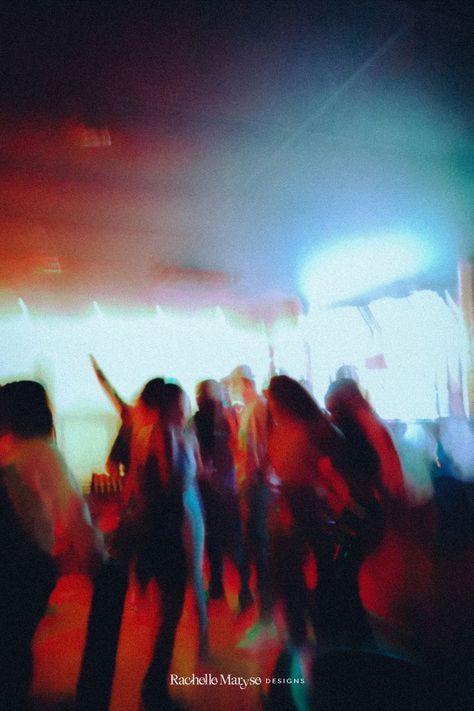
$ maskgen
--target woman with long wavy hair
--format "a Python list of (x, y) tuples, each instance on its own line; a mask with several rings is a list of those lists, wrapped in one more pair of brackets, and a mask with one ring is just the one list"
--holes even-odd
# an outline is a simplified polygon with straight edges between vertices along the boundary
[(208, 625), (206, 597), (203, 580), (203, 568), (205, 529), (202, 504), (199, 491), (197, 477), (199, 469), (202, 467), (198, 441), (193, 431), (187, 424), (190, 409), (187, 395), (177, 383), (166, 383), (164, 390), (161, 418), (161, 425), (163, 434), (169, 479), (181, 488), (184, 514), (182, 532), (186, 555), (188, 573), (194, 589), (199, 628), (199, 655), (206, 656), (208, 649)]
[[(272, 464), (281, 481), (281, 491), (274, 535), (275, 580), (285, 603), (288, 630), (290, 639), (297, 647), (305, 642), (307, 623), (312, 622), (317, 641), (322, 645), (362, 644), (372, 639), (358, 590), (358, 560), (353, 566), (347, 540), (353, 532), (347, 533), (346, 517), (358, 507), (351, 493), (350, 459), (346, 440), (308, 392), (297, 382), (286, 375), (272, 377), (267, 394), (270, 417), (269, 430), (269, 453)], [(317, 583), (314, 591), (308, 588), (305, 575), (306, 558), (311, 551), (315, 559), (317, 570)]]

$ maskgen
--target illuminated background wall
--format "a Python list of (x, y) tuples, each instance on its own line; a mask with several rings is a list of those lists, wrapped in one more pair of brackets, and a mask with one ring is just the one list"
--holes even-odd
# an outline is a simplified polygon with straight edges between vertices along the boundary
[(249, 363), (261, 388), (269, 378), (269, 344), (273, 347), (275, 368), (298, 379), (311, 380), (317, 400), (323, 404), (326, 390), (340, 364), (350, 364), (357, 367), (361, 382), (378, 412), (386, 418), (408, 420), (419, 418), (433, 419), (451, 414), (452, 392), (462, 387), (468, 356), (466, 334), (461, 316), (454, 304), (429, 291), (421, 291), (404, 298), (386, 298), (373, 301), (366, 309), (350, 306), (328, 309), (311, 309), (307, 315), (278, 319), (268, 326), (239, 321), (236, 314), (217, 308), (187, 312), (160, 308), (136, 314), (113, 313), (92, 304), (88, 315), (66, 318), (29, 315), (28, 309), (18, 315), (0, 319), (0, 337), (3, 344), (1, 382), (22, 377), (37, 378), (46, 384), (55, 408), (59, 442), (76, 477), (85, 484), (93, 471), (103, 471), (105, 457), (118, 425), (118, 418), (98, 384), (87, 355), (92, 352), (124, 400), (131, 402), (145, 381), (158, 375), (176, 378), (193, 399), (195, 384), (206, 377), (221, 379), (240, 363)]

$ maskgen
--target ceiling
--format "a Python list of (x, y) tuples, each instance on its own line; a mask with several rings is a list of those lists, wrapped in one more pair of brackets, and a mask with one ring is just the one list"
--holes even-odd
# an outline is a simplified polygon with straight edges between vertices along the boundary
[(474, 13), (461, 2), (330, 1), (324, 2), (137, 3), (59, 2), (15, 3), (1, 10), (0, 147), (0, 307), (4, 313), (16, 307), (20, 295), (33, 310), (80, 310), (93, 301), (124, 307), (180, 300), (184, 305), (241, 303), (255, 307), (302, 298), (299, 275), (307, 259), (354, 236), (412, 233), (432, 255), (430, 265), (399, 288), (451, 286), (455, 282), (457, 260), (473, 256), (474, 152)]

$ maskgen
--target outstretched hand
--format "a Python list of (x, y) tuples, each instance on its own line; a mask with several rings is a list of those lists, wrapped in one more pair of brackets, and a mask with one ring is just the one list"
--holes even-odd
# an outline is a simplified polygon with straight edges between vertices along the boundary
[(96, 374), (99, 379), (104, 379), (104, 375), (103, 372), (99, 366), (97, 361), (93, 355), (89, 353), (89, 358), (91, 362), (93, 368)]

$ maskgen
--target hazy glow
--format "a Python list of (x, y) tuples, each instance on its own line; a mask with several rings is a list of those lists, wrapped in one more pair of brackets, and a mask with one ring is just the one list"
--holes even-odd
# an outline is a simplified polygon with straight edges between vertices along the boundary
[(462, 328), (443, 299), (432, 291), (419, 291), (404, 299), (381, 298), (370, 305), (371, 311), (381, 327), (380, 343), (387, 365), (387, 370), (382, 372), (380, 387), (372, 393), (374, 404), (382, 416), (409, 420), (417, 418), (434, 418), (448, 415), (450, 408), (448, 384), (448, 372), (457, 373), (462, 363), (465, 344), (462, 335)]
[(432, 257), (422, 240), (412, 235), (395, 233), (384, 235), (375, 235), (347, 239), (320, 253), (304, 267), (301, 279), (301, 287), (311, 304), (321, 306), (356, 297), (372, 290), (398, 281), (424, 271), (431, 265)]
[(338, 309), (312, 311), (304, 321), (305, 337), (310, 347), (313, 375), (313, 391), (318, 401), (322, 403), (329, 384), (334, 377), (338, 367), (344, 364), (354, 365), (358, 370), (362, 378), (365, 374), (365, 358), (374, 352), (374, 347), (373, 337), (367, 325), (356, 307), (343, 307)]
[[(21, 310), (15, 318), (0, 318), (0, 338), (3, 345), (0, 382), (24, 378), (38, 379), (46, 385), (55, 411), (59, 443), (74, 474), (79, 481), (88, 482), (93, 471), (101, 471), (113, 437), (118, 427), (118, 418), (99, 385), (90, 365), (88, 354), (93, 353), (111, 382), (126, 401), (132, 402), (146, 381), (160, 375), (178, 380), (193, 402), (196, 383), (206, 378), (222, 379), (239, 363), (247, 363), (255, 373), (259, 388), (269, 379), (269, 345), (273, 348), (275, 366), (297, 379), (311, 377), (316, 398), (323, 404), (325, 393), (339, 366), (347, 363), (357, 367), (363, 389), (367, 391), (375, 408), (383, 417), (407, 420), (445, 416), (450, 413), (449, 371), (451, 378), (465, 372), (469, 344), (462, 320), (446, 301), (433, 292), (423, 291), (401, 299), (385, 298), (372, 302), (369, 307), (377, 326), (371, 329), (357, 307), (312, 310), (295, 324), (284, 318), (271, 327), (242, 325), (234, 315), (216, 307), (187, 313), (157, 307), (144, 314), (109, 313), (107, 309), (92, 305), (87, 316), (72, 318), (26, 316)], [(387, 367), (379, 370), (367, 368), (367, 360), (382, 354)]]
[[(357, 368), (363, 390), (368, 392), (371, 402), (380, 415), (389, 419), (413, 420), (419, 418), (431, 419), (449, 416), (452, 396), (448, 386), (448, 370), (451, 377), (451, 388), (455, 378), (467, 373), (468, 355), (468, 342), (463, 322), (440, 296), (430, 291), (419, 291), (406, 298), (383, 298), (370, 303), (370, 310), (377, 326), (371, 330), (356, 307), (345, 307), (312, 311), (304, 321), (304, 337), (310, 347), (315, 397), (322, 402), (330, 380), (334, 378), (338, 367), (349, 363)], [(387, 367), (380, 369), (367, 368), (367, 360), (382, 354)]]
[(248, 363), (254, 372), (260, 388), (268, 374), (268, 352), (266, 339), (260, 328), (242, 327), (230, 324), (223, 310), (214, 308), (190, 313), (168, 311), (158, 307), (146, 315), (110, 313), (94, 301), (87, 316), (72, 318), (26, 316), (24, 309), (18, 317), (0, 319), (0, 337), (3, 343), (0, 382), (26, 378), (38, 379), (46, 385), (55, 411), (58, 441), (75, 476), (82, 482), (88, 481), (92, 471), (101, 471), (113, 437), (118, 428), (118, 420), (110, 403), (99, 385), (90, 365), (88, 353), (94, 354), (107, 376), (125, 400), (131, 403), (147, 380), (160, 375), (177, 380), (185, 389), (194, 404), (194, 390), (198, 381), (208, 378), (222, 379), (239, 363)]

